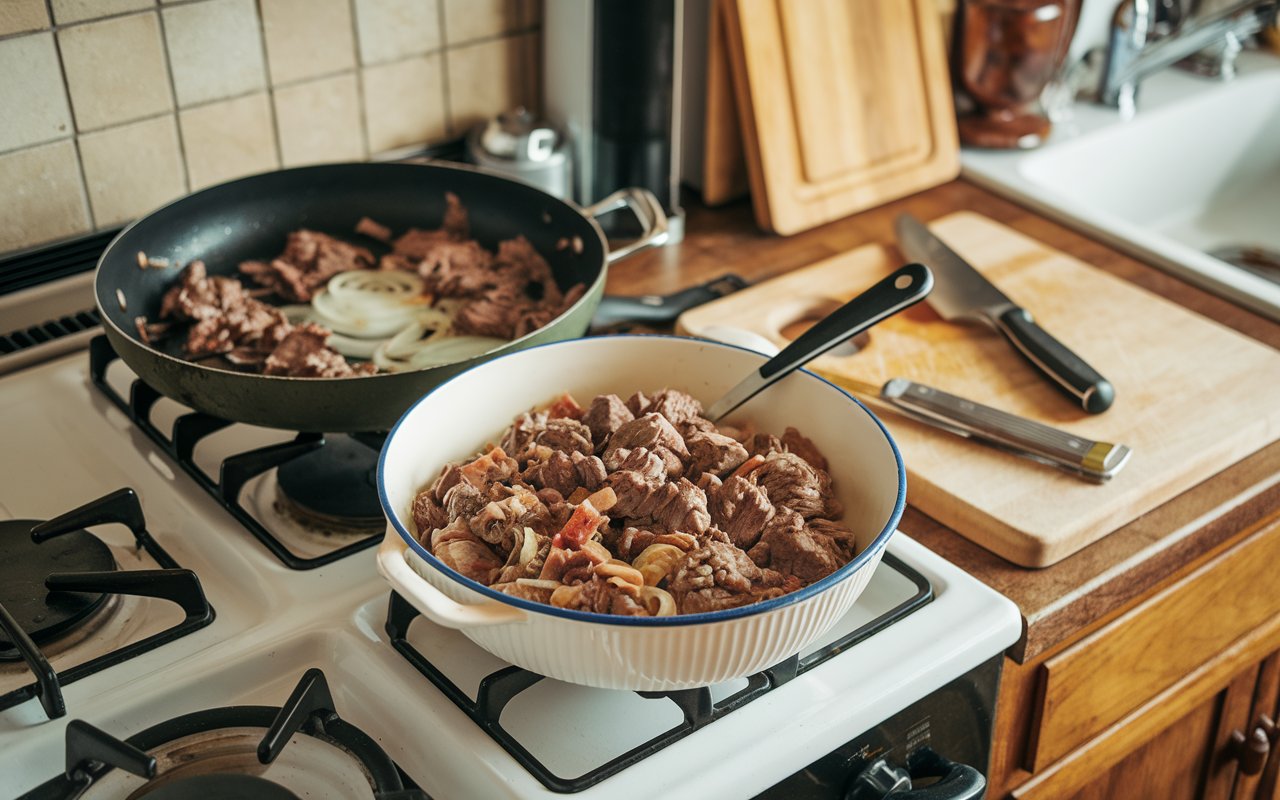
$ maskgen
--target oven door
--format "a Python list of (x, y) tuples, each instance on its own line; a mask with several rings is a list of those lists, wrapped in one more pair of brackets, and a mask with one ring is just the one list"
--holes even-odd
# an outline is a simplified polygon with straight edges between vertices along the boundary
[(930, 694), (832, 752), (805, 766), (757, 797), (798, 799), (839, 798), (846, 800), (971, 800), (984, 797), (993, 733), (993, 716), (1003, 658), (999, 654)]

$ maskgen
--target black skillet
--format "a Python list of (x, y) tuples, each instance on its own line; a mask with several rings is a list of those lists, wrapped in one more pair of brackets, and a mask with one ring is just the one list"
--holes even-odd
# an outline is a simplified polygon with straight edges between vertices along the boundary
[[(643, 247), (662, 243), (668, 236), (666, 218), (653, 194), (641, 189), (625, 189), (584, 210), (530, 186), (472, 168), (434, 164), (361, 163), (303, 167), (255, 175), (205, 189), (171, 203), (130, 225), (109, 245), (99, 262), (95, 283), (96, 300), (110, 344), (135, 373), (159, 392), (199, 411), (230, 420), (288, 430), (336, 433), (388, 430), (407, 407), (433, 387), (487, 358), (538, 344), (582, 336), (602, 298), (608, 264)], [(562, 290), (582, 281), (589, 288), (581, 299), (552, 322), (482, 357), (417, 371), (338, 379), (265, 376), (187, 360), (177, 355), (180, 342), (152, 346), (142, 342), (134, 323), (139, 315), (156, 322), (162, 296), (180, 275), (177, 266), (201, 258), (211, 274), (234, 275), (241, 260), (271, 258), (282, 252), (288, 232), (305, 227), (368, 245), (353, 233), (356, 222), (366, 215), (399, 233), (410, 227), (437, 228), (443, 219), (446, 190), (457, 194), (468, 211), (472, 236), (491, 250), (502, 240), (523, 234), (549, 263)], [(628, 206), (640, 220), (645, 233), (635, 241), (611, 252), (594, 216)], [(170, 268), (140, 268), (137, 253), (170, 261)]]

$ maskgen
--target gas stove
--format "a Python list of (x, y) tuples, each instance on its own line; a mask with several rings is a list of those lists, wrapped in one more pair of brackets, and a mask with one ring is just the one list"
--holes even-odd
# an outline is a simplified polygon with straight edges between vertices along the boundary
[[(989, 756), (994, 703), (1003, 652), (1021, 633), (1014, 604), (899, 532), (863, 596), (833, 631), (795, 658), (755, 676), (703, 689), (653, 695), (570, 686), (505, 664), (460, 635), (421, 618), (377, 576), (372, 548), (382, 525), (361, 486), (370, 483), (379, 437), (318, 436), (231, 424), (192, 412), (137, 381), (102, 339), (0, 376), (0, 573), (8, 619), (0, 614), (0, 796), (61, 797), (368, 797), (372, 798), (841, 796), (880, 797), (907, 774), (940, 776), (956, 797), (977, 797)], [(7, 578), (21, 559), (21, 580)]]

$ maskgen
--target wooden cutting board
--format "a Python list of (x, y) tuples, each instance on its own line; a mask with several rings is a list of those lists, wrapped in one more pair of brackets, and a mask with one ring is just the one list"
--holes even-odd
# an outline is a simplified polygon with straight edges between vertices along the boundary
[[(981, 326), (945, 322), (922, 302), (870, 330), (870, 343), (855, 355), (823, 356), (809, 366), (820, 371), (879, 384), (893, 377), (905, 377), (1096, 440), (1128, 444), (1134, 451), (1130, 462), (1110, 483), (1098, 485), (897, 416), (881, 415), (900, 446), (908, 473), (908, 502), (971, 540), (1022, 566), (1041, 567), (1057, 562), (1280, 437), (1280, 352), (972, 212), (957, 212), (930, 224), (930, 228), (1116, 386), (1116, 401), (1106, 413), (1089, 416), (1047, 383), (1000, 335)], [(753, 331), (782, 346), (798, 320), (819, 318), (903, 263), (895, 249), (868, 245), (688, 311), (678, 319), (677, 330), (695, 336), (710, 325), (729, 325)]]
[(749, 188), (742, 136), (735, 107), (727, 37), (724, 18), (726, 11), (722, 3), (713, 3), (710, 10), (709, 31), (706, 52), (705, 120), (703, 150), (702, 201), (709, 206), (718, 206), (745, 195)]
[(936, 0), (720, 0), (755, 213), (761, 227), (788, 235), (947, 181), (959, 173), (959, 150), (945, 46)]

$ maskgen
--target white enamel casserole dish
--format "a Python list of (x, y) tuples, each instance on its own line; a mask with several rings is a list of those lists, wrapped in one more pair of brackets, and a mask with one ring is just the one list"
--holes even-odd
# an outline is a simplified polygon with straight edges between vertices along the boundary
[(829, 460), (836, 493), (846, 509), (842, 522), (857, 534), (858, 555), (837, 572), (799, 591), (753, 605), (709, 613), (655, 618), (611, 616), (557, 608), (502, 594), (446, 568), (419, 541), (410, 510), (416, 494), (435, 480), (446, 463), (470, 457), (498, 437), (518, 414), (545, 404), (567, 391), (585, 405), (597, 394), (613, 392), (625, 399), (637, 390), (652, 393), (667, 387), (685, 390), (708, 405), (766, 359), (758, 353), (714, 342), (665, 336), (612, 336), (558, 342), (513, 353), (481, 364), (432, 390), (405, 413), (385, 442), (378, 469), (378, 489), (389, 526), (377, 556), (379, 570), (393, 588), (432, 622), (461, 631), (478, 645), (512, 664), (567, 682), (605, 688), (658, 691), (705, 686), (759, 672), (800, 651), (844, 616), (868, 583), (904, 510), (906, 491), (904, 469), (898, 449), (879, 419), (845, 392), (808, 371), (795, 372), (745, 404), (725, 422), (752, 418), (758, 430), (779, 434), (792, 425), (815, 442)]

